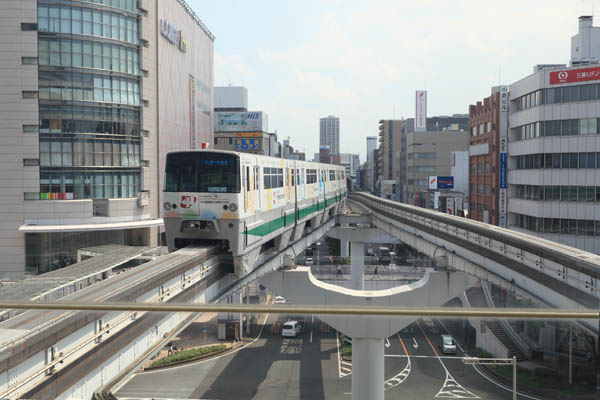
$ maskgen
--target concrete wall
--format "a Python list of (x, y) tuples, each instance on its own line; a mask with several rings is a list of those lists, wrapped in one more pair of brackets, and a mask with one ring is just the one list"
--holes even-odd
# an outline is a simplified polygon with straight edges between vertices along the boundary
[[(213, 70), (213, 40), (199, 25), (177, 0), (162, 0), (157, 2), (155, 9), (155, 18), (153, 29), (159, 29), (154, 39), (158, 46), (158, 68), (157, 72), (158, 88), (158, 158), (159, 177), (156, 188), (160, 192), (162, 188), (165, 155), (168, 151), (181, 149), (200, 148), (200, 142), (214, 143), (213, 134), (214, 127), (213, 98), (214, 75)], [(165, 19), (177, 29), (182, 30), (187, 43), (186, 52), (182, 52), (179, 48), (160, 34), (160, 19)], [(195, 80), (195, 100), (191, 99), (192, 76)], [(202, 91), (202, 87), (208, 87), (208, 93)], [(191, 123), (193, 117), (196, 123)]]
[(0, 197), (0, 279), (21, 279), (24, 275), (25, 248), (24, 235), (17, 232), (24, 219), (24, 192), (29, 191), (39, 192), (39, 167), (23, 167), (24, 158), (38, 159), (38, 133), (23, 133), (23, 125), (38, 125), (38, 98), (22, 98), (22, 90), (37, 91), (38, 78), (37, 65), (22, 65), (22, 56), (37, 57), (37, 31), (21, 31), (21, 22), (37, 23), (37, 2), (33, 0), (8, 0), (2, 2), (0, 16), (0, 102), (0, 186), (2, 190)]

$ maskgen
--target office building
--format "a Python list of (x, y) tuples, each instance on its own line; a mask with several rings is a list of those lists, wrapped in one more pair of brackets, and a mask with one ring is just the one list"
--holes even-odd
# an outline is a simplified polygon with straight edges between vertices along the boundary
[(401, 133), (405, 128), (406, 120), (387, 120), (383, 119), (379, 121), (379, 150), (378, 155), (381, 166), (381, 174), (375, 182), (379, 195), (384, 198), (400, 201), (400, 192), (399, 179), (401, 155)]
[(321, 145), (319, 150), (318, 157), (318, 162), (323, 163), (328, 163), (326, 164), (332, 163), (332, 158), (329, 146), (325, 145)]
[(407, 135), (407, 153), (406, 157), (407, 169), (407, 187), (406, 198), (408, 204), (424, 207), (431, 208), (428, 177), (433, 176), (450, 176), (451, 168), (451, 153), (455, 151), (468, 151), (468, 133), (463, 130), (444, 130), (442, 131), (426, 131), (422, 132), (414, 131)]
[(510, 85), (509, 140), (509, 184), (508, 219), (510, 229), (521, 230), (593, 253), (600, 253), (600, 66), (598, 60), (600, 28), (592, 26), (592, 16), (579, 17), (579, 33), (572, 38), (571, 66), (559, 65), (537, 65), (532, 74)]
[(330, 150), (330, 155), (335, 155), (339, 154), (340, 150), (339, 141), (340, 129), (340, 125), (339, 118), (332, 115), (320, 119), (320, 146), (328, 146)]
[(0, 40), (0, 100), (0, 185), (4, 188), (0, 200), (0, 279), (19, 279), (28, 274), (36, 274), (66, 265), (74, 260), (78, 248), (111, 243), (135, 245), (157, 244), (165, 153), (171, 149), (196, 148), (203, 142), (212, 142), (213, 114), (213, 36), (184, 1), (65, 1), (7, 0), (2, 2), (1, 25), (5, 28)]
[(507, 187), (506, 180), (507, 168), (508, 86), (493, 87), (490, 96), (469, 107), (469, 154), (469, 169), (470, 173), (469, 200), (470, 207), (468, 217), (475, 220), (506, 227), (507, 203)]
[(369, 191), (369, 192), (373, 192), (374, 190), (375, 175), (374, 174), (374, 151), (377, 147), (377, 136), (368, 136), (366, 139), (366, 149), (367, 165), (365, 189)]
[(244, 112), (248, 111), (248, 93), (247, 88), (240, 86), (216, 86), (214, 89), (214, 112)]

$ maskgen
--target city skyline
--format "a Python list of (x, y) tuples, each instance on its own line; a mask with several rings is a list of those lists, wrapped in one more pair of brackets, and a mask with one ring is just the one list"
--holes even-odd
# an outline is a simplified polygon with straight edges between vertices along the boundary
[[(265, 110), (269, 114), (272, 127), (285, 137), (289, 135), (295, 147), (309, 154), (317, 153), (319, 143), (318, 118), (332, 113), (344, 121), (344, 139), (339, 152), (359, 153), (365, 161), (364, 137), (377, 134), (378, 119), (410, 118), (414, 116), (414, 89), (428, 89), (428, 115), (467, 114), (469, 103), (490, 95), (490, 87), (499, 83), (510, 84), (531, 73), (533, 66), (539, 63), (568, 63), (570, 39), (577, 31), (577, 17), (594, 14), (591, 0), (575, 3), (568, 1), (522, 2), (512, 1), (500, 7), (473, 1), (460, 1), (445, 5), (434, 2), (408, 7), (402, 2), (378, 3), (374, 5), (359, 2), (349, 3), (337, 1), (278, 4), (263, 2), (248, 4), (229, 1), (208, 3), (191, 0), (190, 4), (215, 35), (215, 85), (237, 84), (246, 86), (250, 94), (249, 103), (252, 108)], [(265, 29), (255, 29), (256, 23), (264, 22)]]

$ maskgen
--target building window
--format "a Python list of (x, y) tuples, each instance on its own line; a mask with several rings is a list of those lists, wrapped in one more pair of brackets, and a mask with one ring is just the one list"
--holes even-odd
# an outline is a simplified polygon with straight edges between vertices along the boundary
[(434, 152), (427, 152), (425, 153), (409, 153), (408, 155), (408, 159), (436, 159), (436, 153)]
[(477, 184), (478, 189), (477, 193), (479, 194), (483, 194), (483, 184), (479, 183), (480, 184)]
[(38, 62), (38, 58), (36, 57), (21, 57), (23, 66), (24, 65), (36, 65)]
[(471, 194), (476, 194), (477, 192), (477, 190), (476, 183), (471, 183)]
[(491, 192), (491, 186), (489, 184), (485, 184), (485, 194), (486, 196), (490, 196)]
[(23, 130), (23, 133), (38, 133), (39, 131), (39, 126), (37, 125), (24, 125), (22, 126)]
[(483, 163), (478, 163), (477, 168), (478, 175), (483, 175)]
[(434, 166), (412, 166), (408, 167), (408, 172), (419, 172), (434, 173), (436, 169), (436, 167)]
[(21, 30), (24, 31), (37, 31), (38, 29), (38, 24), (34, 23), (21, 23)]
[(490, 175), (491, 170), (490, 165), (489, 161), (488, 163), (487, 161), (485, 164), (485, 175)]
[(26, 166), (38, 166), (39, 164), (39, 159), (23, 159), (23, 165)]
[(22, 96), (24, 99), (27, 98), (38, 98), (38, 91), (22, 91)]
[(483, 135), (485, 133), (484, 129), (484, 125), (483, 123), (479, 125), (479, 135)]
[(135, 44), (139, 44), (138, 25), (137, 17), (129, 16), (116, 12), (75, 7), (40, 4), (38, 7), (38, 20), (39, 32), (44, 32), (91, 35), (99, 37), (103, 37)]
[(472, 163), (471, 166), (471, 175), (473, 176), (477, 175), (477, 165), (476, 163)]
[(477, 136), (477, 126), (473, 126), (472, 128), (471, 126), (471, 132), (472, 136), (475, 136), (473, 137)]

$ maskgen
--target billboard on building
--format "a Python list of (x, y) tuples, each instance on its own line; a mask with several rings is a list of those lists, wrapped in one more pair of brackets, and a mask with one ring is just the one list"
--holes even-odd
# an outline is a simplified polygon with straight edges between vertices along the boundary
[(508, 141), (507, 137), (500, 137), (500, 158), (499, 195), (499, 226), (506, 228), (507, 200), (507, 141)]
[(576, 82), (596, 80), (600, 80), (600, 67), (590, 67), (592, 68), (587, 68), (572, 70), (566, 70), (551, 72), (549, 78), (550, 84), (559, 84)]
[(454, 187), (454, 177), (452, 176), (429, 176), (429, 189), (453, 189)]
[(215, 115), (215, 132), (250, 132), (254, 131), (259, 132), (264, 132), (268, 131), (268, 116), (262, 112), (217, 112)]
[(427, 107), (427, 90), (417, 90), (415, 100), (415, 131), (426, 131)]
[(262, 150), (262, 138), (235, 138), (234, 141), (236, 151), (258, 151)]

